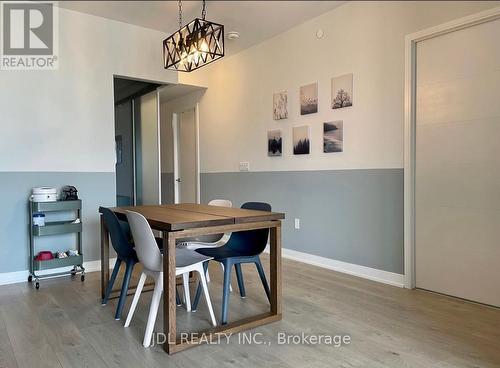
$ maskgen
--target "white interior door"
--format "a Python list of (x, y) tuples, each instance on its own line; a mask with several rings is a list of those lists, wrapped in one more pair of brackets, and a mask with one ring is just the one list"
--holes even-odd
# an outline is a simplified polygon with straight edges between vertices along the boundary
[(500, 307), (500, 56), (500, 20), (494, 20), (423, 41), (417, 43), (416, 75), (417, 79), (416, 124), (415, 221), (416, 281), (417, 287)]
[(175, 134), (176, 140), (175, 148), (176, 152), (176, 163), (174, 166), (175, 173), (176, 199), (176, 203), (198, 203), (198, 134), (196, 113), (194, 108), (175, 115), (178, 117), (174, 121), (176, 124)]

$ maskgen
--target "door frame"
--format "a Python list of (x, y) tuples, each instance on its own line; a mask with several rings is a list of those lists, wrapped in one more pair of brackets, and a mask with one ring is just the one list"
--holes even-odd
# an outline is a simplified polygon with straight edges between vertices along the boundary
[(415, 268), (416, 268), (415, 245), (415, 171), (416, 115), (416, 43), (429, 39), (484, 23), (499, 19), (500, 17), (500, 7), (496, 7), (491, 9), (455, 20), (411, 34), (407, 35), (405, 39), (405, 72), (404, 105), (404, 265), (405, 287), (412, 289), (416, 287)]
[[(119, 101), (115, 101), (114, 106), (114, 110), (119, 105), (129, 101), (131, 105), (132, 131), (132, 148), (133, 192), (133, 205), (137, 206), (137, 171), (136, 158), (137, 154), (136, 145), (136, 116), (135, 107), (136, 101), (147, 94), (155, 92), (156, 96), (157, 134), (158, 160), (158, 204), (161, 204), (162, 199), (161, 156), (161, 129), (160, 93), (162, 89), (169, 85), (167, 82), (150, 80), (123, 75), (113, 74), (112, 77), (112, 87), (114, 87), (114, 81), (116, 78), (139, 81), (146, 83), (155, 84), (159, 85), (159, 86), (143, 94), (135, 94)], [(114, 134), (116, 137), (116, 117), (114, 112), (113, 114), (113, 128)], [(116, 181), (116, 167), (114, 171)], [(116, 196), (116, 184), (115, 186), (115, 198)], [(113, 94), (113, 101), (115, 97)]]
[(162, 166), (161, 157), (161, 114), (160, 97), (160, 93), (162, 86), (156, 88), (156, 103), (157, 125), (157, 146), (158, 168), (158, 204), (161, 205), (162, 203), (162, 183), (161, 170)]
[(189, 111), (194, 109), (195, 127), (195, 155), (196, 161), (195, 166), (196, 184), (195, 182), (196, 192), (196, 203), (201, 203), (200, 183), (200, 149), (199, 145), (200, 141), (199, 130), (199, 103), (197, 102), (194, 106), (173, 112), (172, 118), (173, 140), (174, 171), (174, 203), (179, 203), (179, 182), (177, 181), (179, 177), (179, 163), (178, 161), (179, 157), (178, 152), (179, 145), (178, 140), (179, 139), (178, 132), (178, 125), (180, 121), (179, 116), (184, 112)]

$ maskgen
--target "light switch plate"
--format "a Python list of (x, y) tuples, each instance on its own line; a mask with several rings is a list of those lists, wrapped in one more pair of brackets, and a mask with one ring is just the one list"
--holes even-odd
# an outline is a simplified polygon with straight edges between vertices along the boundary
[(300, 229), (300, 220), (299, 218), (295, 218), (295, 225), (294, 223), (295, 229)]
[(240, 162), (239, 165), (239, 171), (244, 171), (248, 172), (250, 170), (250, 166), (249, 162)]

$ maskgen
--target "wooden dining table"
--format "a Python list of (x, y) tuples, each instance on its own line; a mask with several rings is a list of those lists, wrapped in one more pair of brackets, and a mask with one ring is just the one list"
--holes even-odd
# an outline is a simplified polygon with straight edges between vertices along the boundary
[[(281, 233), (281, 221), (286, 216), (282, 213), (220, 207), (190, 203), (167, 205), (152, 205), (110, 208), (120, 220), (126, 220), (126, 211), (131, 210), (140, 213), (146, 218), (152, 229), (160, 231), (162, 235), (164, 252), (163, 273), (164, 282), (163, 313), (163, 332), (167, 338), (162, 347), (169, 355), (203, 343), (211, 343), (230, 333), (236, 333), (262, 325), (281, 320), (282, 316), (282, 296)], [(212, 328), (197, 334), (192, 334), (192, 338), (178, 338), (176, 330), (176, 278), (175, 274), (176, 262), (176, 241), (180, 239), (208, 235), (262, 229), (270, 229), (270, 308), (268, 312)], [(109, 282), (109, 233), (101, 215), (100, 223), (101, 227), (101, 293), (103, 297)]]

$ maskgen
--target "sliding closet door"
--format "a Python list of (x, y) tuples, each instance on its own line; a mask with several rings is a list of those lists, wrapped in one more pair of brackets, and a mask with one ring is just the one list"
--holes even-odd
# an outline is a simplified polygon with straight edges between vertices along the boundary
[(416, 283), (417, 287), (500, 307), (500, 32), (500, 20), (495, 20), (420, 42), (417, 46), (416, 174)]
[(161, 197), (160, 190), (160, 165), (159, 144), (158, 101), (157, 92), (155, 91), (135, 99), (135, 134), (136, 156), (136, 205), (147, 205), (160, 204)]
[(134, 182), (134, 159), (133, 138), (134, 134), (133, 111), (132, 100), (128, 100), (115, 107), (115, 129), (116, 159), (116, 163), (115, 167), (116, 173), (116, 200), (117, 206), (129, 206), (134, 204), (135, 191)]

